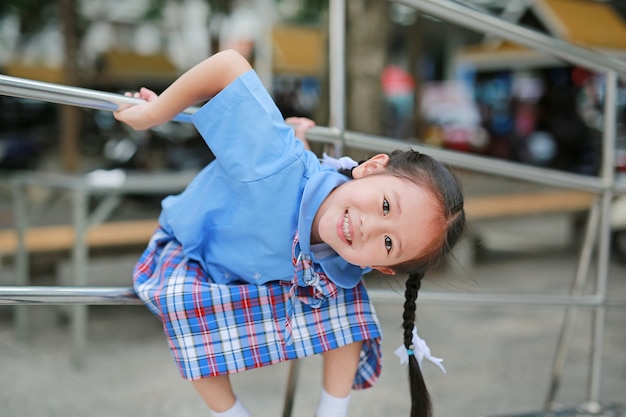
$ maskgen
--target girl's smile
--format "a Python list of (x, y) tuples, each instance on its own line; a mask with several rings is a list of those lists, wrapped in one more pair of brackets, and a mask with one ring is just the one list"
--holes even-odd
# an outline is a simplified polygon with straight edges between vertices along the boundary
[(337, 226), (339, 230), (337, 234), (342, 234), (347, 244), (350, 245), (352, 244), (352, 229), (350, 223), (349, 213), (347, 209), (342, 217), (344, 218), (339, 217)]

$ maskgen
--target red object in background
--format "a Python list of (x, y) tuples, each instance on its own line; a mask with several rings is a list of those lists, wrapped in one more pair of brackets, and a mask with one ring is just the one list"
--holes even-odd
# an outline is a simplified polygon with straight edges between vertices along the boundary
[(580, 87), (581, 86), (594, 74), (592, 72), (586, 69), (580, 67), (576, 67), (572, 69), (571, 76), (572, 80), (576, 86)]
[(615, 166), (618, 172), (626, 172), (626, 150), (622, 150), (618, 149), (617, 151), (616, 149), (615, 162)]
[(402, 95), (413, 92), (415, 88), (415, 81), (409, 73), (400, 67), (393, 65), (387, 65), (383, 71), (381, 76), (382, 88), (385, 96)]

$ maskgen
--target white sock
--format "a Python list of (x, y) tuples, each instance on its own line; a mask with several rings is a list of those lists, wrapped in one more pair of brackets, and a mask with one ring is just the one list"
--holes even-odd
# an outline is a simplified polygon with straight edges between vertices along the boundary
[(220, 413), (214, 412), (216, 411), (211, 410), (212, 415), (215, 417), (251, 417), (251, 415), (242, 402), (241, 403), (237, 397), (236, 403), (230, 409)]
[(321, 396), (319, 404), (316, 413), (315, 417), (347, 417), (348, 408), (350, 400), (351, 395), (350, 394), (346, 397), (342, 398), (334, 397), (328, 393), (322, 388)]

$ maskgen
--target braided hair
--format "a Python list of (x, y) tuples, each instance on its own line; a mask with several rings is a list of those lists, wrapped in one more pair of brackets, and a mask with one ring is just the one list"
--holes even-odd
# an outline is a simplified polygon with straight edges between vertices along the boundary
[[(433, 158), (417, 151), (395, 151), (389, 154), (390, 158), (384, 173), (411, 181), (432, 194), (439, 203), (441, 210), (442, 236), (440, 240), (431, 243), (424, 253), (420, 254), (414, 259), (392, 267), (395, 272), (409, 274), (406, 283), (404, 308), (402, 325), (403, 331), (403, 344), (407, 350), (413, 350), (413, 331), (416, 319), (416, 302), (421, 284), (426, 272), (442, 263), (446, 256), (460, 239), (465, 229), (464, 197), (458, 181), (452, 172), (440, 162)], [(411, 410), (410, 417), (430, 417), (432, 413), (430, 397), (417, 359), (411, 354), (409, 358), (409, 365), (408, 369), (411, 400)], [(351, 177), (351, 173), (343, 173)]]
[[(416, 355), (408, 355), (409, 362), (408, 366), (409, 384), (411, 396), (411, 417), (422, 417), (431, 416), (431, 403), (429, 394), (418, 362), (415, 356)], [(403, 326), (403, 345), (408, 350), (414, 350), (413, 341), (413, 330), (415, 325), (416, 313), (416, 301), (424, 273), (410, 274), (406, 282), (405, 297), (402, 328)]]

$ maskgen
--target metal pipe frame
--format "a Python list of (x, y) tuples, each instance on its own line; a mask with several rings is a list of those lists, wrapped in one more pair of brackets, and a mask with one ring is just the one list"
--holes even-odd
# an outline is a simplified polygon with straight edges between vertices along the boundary
[[(87, 287), (69, 286), (19, 286), (0, 286), (0, 305), (15, 305), (19, 306), (34, 305), (79, 305), (83, 304), (96, 305), (113, 305), (142, 304), (131, 287), (103, 287), (91, 286)], [(613, 298), (606, 301), (596, 295), (579, 295), (575, 296), (561, 295), (529, 294), (482, 294), (426, 291), (420, 297), (420, 303), (440, 303), (456, 305), (460, 304), (473, 305), (503, 305), (563, 307), (579, 306), (589, 308), (594, 308), (605, 304), (611, 307), (626, 307), (626, 298)], [(403, 300), (403, 294), (392, 290), (374, 289), (368, 289), (368, 294), (374, 299), (383, 302), (394, 302)]]
[[(0, 94), (29, 99), (44, 101), (59, 104), (76, 106), (91, 109), (109, 111), (115, 111), (124, 106), (141, 104), (143, 100), (119, 94), (99, 91), (84, 88), (68, 86), (52, 83), (32, 80), (5, 75), (0, 75)], [(198, 108), (191, 107), (178, 115), (172, 120), (180, 122), (191, 122), (191, 116)]]

